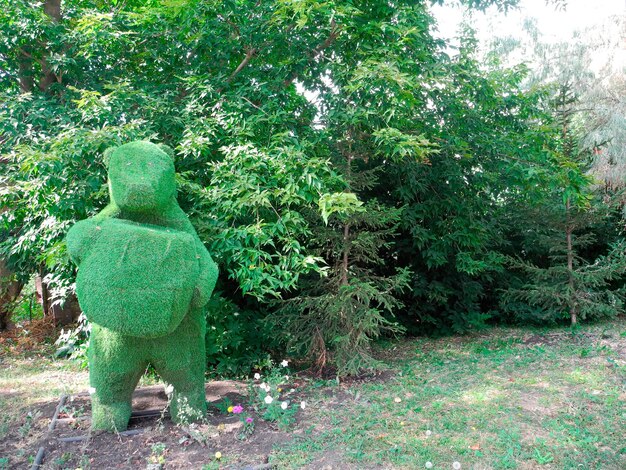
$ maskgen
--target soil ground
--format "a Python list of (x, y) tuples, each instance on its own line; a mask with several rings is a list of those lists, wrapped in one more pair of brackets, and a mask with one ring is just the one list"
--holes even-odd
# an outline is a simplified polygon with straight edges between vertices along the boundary
[[(178, 469), (200, 468), (214, 458), (216, 452), (227, 449), (229, 455), (238, 455), (236, 459), (230, 459), (230, 463), (234, 468), (252, 466), (267, 462), (273, 446), (289, 439), (289, 434), (280, 431), (269, 423), (262, 422), (258, 424), (255, 433), (244, 441), (237, 438), (242, 426), (236, 415), (226, 416), (213, 407), (208, 416), (208, 424), (192, 428), (185, 428), (174, 425), (167, 415), (167, 396), (162, 385), (137, 388), (133, 398), (133, 412), (153, 410), (162, 414), (145, 418), (139, 417), (131, 419), (129, 430), (140, 430), (140, 434), (127, 436), (116, 434), (90, 432), (90, 396), (84, 392), (69, 397), (53, 431), (47, 430), (59, 400), (40, 403), (31, 413), (35, 418), (29, 431), (28, 448), (24, 447), (18, 428), (16, 433), (9, 433), (0, 444), (2, 454), (22, 457), (11, 459), (11, 468), (27, 468), (39, 446), (45, 448), (45, 462), (42, 468), (90, 468), (94, 469), (133, 468), (143, 468), (154, 459), (156, 464), (160, 456), (167, 461), (167, 468)], [(243, 384), (230, 381), (216, 381), (206, 385), (207, 401), (216, 404), (227, 398), (234, 403), (243, 403), (245, 399), (241, 392), (246, 388)], [(86, 437), (82, 441), (65, 442), (60, 439), (70, 437)], [(155, 453), (154, 448), (165, 449)]]
[[(168, 469), (241, 469), (266, 464), (265, 468), (290, 469), (423, 469), (429, 461), (434, 469), (450, 469), (455, 461), (464, 469), (585, 469), (624, 470), (626, 462), (626, 317), (609, 322), (585, 325), (575, 332), (567, 329), (496, 328), (461, 337), (409, 339), (379, 343), (376, 356), (389, 364), (388, 370), (348, 381), (314, 379), (301, 376), (295, 380), (293, 402), (306, 401), (306, 409), (297, 411), (296, 421), (287, 431), (254, 415), (255, 431), (242, 440), (240, 419), (224, 410), (224, 403), (249, 405), (247, 381), (213, 381), (206, 384), (207, 399), (211, 404), (206, 424), (193, 429), (174, 425), (165, 413), (167, 401), (162, 384), (155, 384), (155, 377), (146, 376), (134, 396), (133, 411), (158, 410), (157, 416), (132, 419), (129, 429), (143, 431), (132, 436), (89, 432), (90, 405), (86, 370), (73, 361), (55, 359), (45, 338), (55, 336), (39, 324), (0, 335), (0, 468), (29, 468), (40, 446), (46, 449), (43, 469), (163, 468)], [(70, 396), (53, 431), (47, 431), (60, 395)], [(61, 438), (85, 436), (84, 441), (64, 442)]]

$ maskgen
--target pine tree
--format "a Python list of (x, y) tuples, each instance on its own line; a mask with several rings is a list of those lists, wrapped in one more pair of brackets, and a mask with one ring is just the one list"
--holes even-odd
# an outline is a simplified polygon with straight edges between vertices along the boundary
[(519, 308), (518, 301), (530, 307), (529, 313), (537, 320), (559, 320), (567, 315), (572, 326), (576, 326), (579, 320), (589, 317), (615, 316), (623, 310), (622, 292), (612, 284), (626, 272), (626, 261), (623, 242), (615, 243), (605, 255), (601, 255), (590, 261), (588, 256), (582, 254), (596, 243), (594, 228), (610, 215), (611, 207), (594, 195), (592, 178), (585, 173), (584, 165), (590, 160), (579, 144), (581, 140), (580, 130), (575, 121), (577, 99), (570, 84), (565, 83), (559, 86), (555, 102), (557, 131), (555, 137), (557, 143), (553, 154), (554, 176), (552, 189), (546, 193), (546, 199), (529, 210), (521, 211), (525, 220), (525, 225), (532, 225), (537, 228), (527, 234), (524, 245), (524, 258), (512, 258), (511, 265), (524, 273), (527, 278), (519, 285), (509, 288), (503, 298), (503, 307), (508, 310)]
[(306, 353), (312, 361), (314, 370), (319, 374), (328, 365), (335, 364), (339, 376), (356, 374), (363, 370), (377, 367), (380, 363), (371, 356), (371, 341), (383, 333), (398, 333), (403, 330), (393, 319), (393, 312), (403, 306), (395, 294), (407, 286), (410, 274), (407, 268), (386, 272), (384, 256), (390, 248), (400, 220), (401, 209), (383, 204), (373, 197), (364, 203), (356, 196), (366, 193), (377, 185), (380, 167), (369, 163), (367, 150), (354, 137), (355, 132), (348, 132), (344, 140), (337, 145), (338, 163), (347, 185), (344, 191), (325, 195), (320, 199), (321, 214), (326, 223), (317, 225), (311, 242), (318, 247), (318, 255), (324, 258), (329, 265), (324, 277), (303, 281), (303, 289), (298, 296), (285, 301), (272, 320), (288, 331), (288, 346), (293, 350)]

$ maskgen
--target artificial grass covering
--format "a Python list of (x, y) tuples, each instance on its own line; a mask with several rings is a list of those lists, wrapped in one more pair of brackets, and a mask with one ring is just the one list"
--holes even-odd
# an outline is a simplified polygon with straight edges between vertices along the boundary
[(188, 311), (199, 269), (193, 238), (190, 234), (156, 226), (145, 226), (117, 219), (108, 219), (95, 225), (86, 220), (91, 226), (87, 229), (93, 233), (88, 256), (83, 261), (77, 277), (77, 292), (83, 310), (90, 321), (124, 335), (148, 338), (163, 336), (174, 331)]
[(92, 429), (119, 430), (126, 429), (130, 417), (132, 393), (147, 365), (151, 364), (166, 382), (173, 386), (171, 413), (175, 421), (184, 422), (201, 418), (206, 412), (204, 389), (206, 318), (203, 310), (215, 285), (218, 272), (215, 264), (175, 199), (175, 177), (173, 159), (162, 147), (148, 142), (140, 141), (123, 145), (109, 153), (108, 171), (111, 203), (96, 216), (78, 223), (69, 230), (66, 242), (71, 257), (78, 267), (76, 289), (80, 307), (93, 324), (88, 354), (92, 392)]

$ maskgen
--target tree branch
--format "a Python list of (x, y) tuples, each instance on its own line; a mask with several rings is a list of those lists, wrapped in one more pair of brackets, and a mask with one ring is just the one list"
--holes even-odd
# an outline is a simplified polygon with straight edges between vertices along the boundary
[(61, 19), (61, 0), (46, 0), (44, 4), (44, 12), (57, 24)]
[(21, 47), (18, 51), (18, 78), (20, 89), (22, 93), (28, 93), (32, 92), (34, 85), (34, 79), (32, 75), (32, 55), (27, 52)]
[(257, 48), (249, 48), (246, 52), (246, 54), (244, 58), (235, 70), (234, 70), (226, 81), (226, 83), (230, 83), (246, 66), (255, 55), (257, 54), (258, 50)]
[[(318, 58), (324, 50), (333, 44), (341, 32), (341, 28), (337, 24), (333, 18), (331, 21), (331, 30), (328, 37), (324, 41), (319, 44), (313, 49), (307, 53), (309, 60), (314, 60)], [(293, 83), (297, 78), (299, 74), (297, 71), (295, 71), (283, 82), (286, 87)]]

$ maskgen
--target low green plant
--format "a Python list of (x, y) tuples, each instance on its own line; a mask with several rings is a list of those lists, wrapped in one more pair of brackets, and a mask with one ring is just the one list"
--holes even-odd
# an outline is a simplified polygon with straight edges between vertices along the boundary
[(210, 299), (206, 309), (207, 330), (205, 340), (208, 370), (210, 374), (222, 377), (244, 377), (249, 375), (254, 367), (262, 367), (268, 364), (269, 358), (268, 350), (273, 348), (271, 331), (261, 320), (262, 316), (259, 311), (239, 308), (235, 303), (229, 300), (220, 292), (216, 292)]
[(167, 446), (163, 443), (154, 443), (151, 447), (151, 453), (148, 459), (148, 463), (151, 464), (164, 465), (166, 460), (165, 455), (167, 451)]
[(56, 348), (55, 357), (60, 358), (67, 358), (76, 361), (82, 368), (86, 368), (88, 364), (87, 353), (89, 342), (89, 338), (91, 326), (82, 312), (77, 321), (76, 328), (66, 329), (62, 329), (55, 343)]
[(217, 410), (221, 412), (223, 414), (227, 414), (232, 407), (233, 407), (233, 403), (232, 402), (228, 397), (224, 397), (224, 399), (214, 405)]
[(534, 451), (533, 455), (533, 459), (537, 462), (538, 465), (545, 465), (550, 463), (554, 461), (554, 459), (553, 455), (549, 452), (543, 453), (537, 448), (535, 448)]
[(255, 426), (255, 422), (250, 412), (244, 407), (241, 404), (233, 405), (229, 399), (226, 399), (216, 407), (225, 414), (236, 414), (242, 424), (242, 429), (237, 437), (242, 440), (246, 439), (248, 437), (254, 432)]
[(71, 452), (64, 452), (61, 456), (55, 459), (55, 464), (61, 467), (72, 459), (73, 455)]
[(280, 429), (288, 429), (295, 421), (295, 417), (300, 409), (305, 407), (305, 402), (296, 403), (289, 397), (295, 390), (288, 387), (289, 377), (288, 361), (284, 360), (278, 365), (272, 365), (263, 376), (259, 372), (254, 375), (255, 382), (249, 382), (248, 389), (249, 403), (250, 407), (256, 411), (259, 416), (266, 420), (277, 424)]
[(86, 455), (82, 455), (80, 459), (80, 461), (79, 466), (74, 470), (89, 470), (91, 467), (91, 463), (89, 457)]
[(71, 418), (78, 418), (82, 416), (84, 416), (85, 412), (84, 406), (79, 406), (67, 405), (63, 407), (62, 407), (60, 411), (66, 415)]
[(21, 437), (24, 438), (29, 435), (34, 424), (41, 415), (41, 411), (37, 410), (27, 414), (23, 425), (18, 428), (18, 432)]

